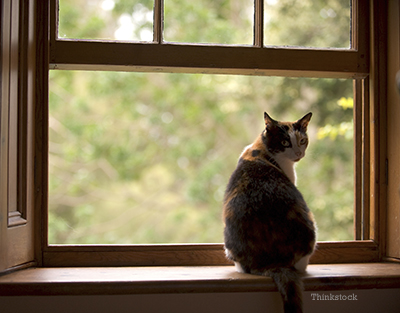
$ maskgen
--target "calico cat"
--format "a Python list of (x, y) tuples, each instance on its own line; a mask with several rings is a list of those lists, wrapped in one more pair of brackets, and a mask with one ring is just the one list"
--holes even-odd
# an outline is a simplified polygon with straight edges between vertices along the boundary
[(225, 250), (227, 258), (233, 261), (239, 272), (270, 276), (274, 279), (283, 300), (285, 313), (294, 312), (302, 312), (302, 283), (300, 274), (305, 271), (310, 257), (314, 250), (316, 239), (316, 228), (313, 217), (301, 194), (295, 186), (296, 176), (294, 167), (295, 163), (304, 157), (308, 142), (307, 129), (312, 113), (307, 114), (296, 122), (281, 122), (273, 120), (268, 114), (264, 112), (265, 129), (253, 143), (245, 148), (240, 157), (236, 168), (231, 176), (225, 193), (223, 210)]

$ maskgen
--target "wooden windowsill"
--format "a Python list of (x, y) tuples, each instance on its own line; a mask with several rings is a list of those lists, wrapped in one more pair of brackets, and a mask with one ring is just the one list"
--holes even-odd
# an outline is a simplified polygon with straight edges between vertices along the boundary
[[(253, 275), (237, 273), (233, 266), (194, 266), (192, 267), (117, 267), (75, 268), (71, 267), (59, 268), (31, 268), (14, 272), (0, 277), (0, 296), (13, 295), (98, 295), (176, 293), (238, 292), (277, 291), (271, 278)], [(363, 263), (361, 264), (344, 264), (310, 265), (304, 277), (305, 290), (338, 290), (388, 288), (400, 288), (400, 263)]]

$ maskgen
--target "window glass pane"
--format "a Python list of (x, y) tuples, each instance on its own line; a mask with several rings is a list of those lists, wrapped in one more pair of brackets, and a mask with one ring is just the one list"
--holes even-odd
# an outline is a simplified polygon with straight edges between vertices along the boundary
[(92, 0), (88, 1), (74, 0), (59, 0), (59, 25), (58, 38), (83, 39), (115, 40), (130, 41), (153, 41), (153, 0)]
[(264, 0), (264, 45), (283, 46), (325, 47), (350, 48), (350, 41), (351, 9), (349, 0), (332, 0), (328, 1), (316, 0)]
[(170, 42), (205, 43), (234, 44), (246, 44), (251, 45), (253, 41), (254, 0), (199, 0), (195, 1), (177, 0), (164, 0), (164, 40)]
[(310, 143), (305, 157), (297, 165), (297, 178), (298, 186), (315, 216), (319, 229), (319, 240), (353, 240), (353, 177), (352, 80), (289, 78), (223, 75), (69, 71), (51, 71), (50, 75), (49, 236), (49, 244), (106, 244), (222, 242), (222, 201), (227, 182), (244, 147), (255, 140), (264, 128), (263, 112), (267, 111), (274, 119), (294, 121), (311, 111), (313, 115), (309, 128)]

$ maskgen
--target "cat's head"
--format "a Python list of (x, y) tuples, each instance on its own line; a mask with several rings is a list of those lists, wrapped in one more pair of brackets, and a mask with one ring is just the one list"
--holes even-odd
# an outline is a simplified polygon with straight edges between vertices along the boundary
[(296, 162), (305, 156), (305, 151), (308, 145), (307, 128), (312, 115), (311, 112), (294, 122), (281, 122), (274, 120), (266, 113), (264, 113), (265, 129), (262, 135), (263, 136), (263, 140), (269, 152), (280, 158), (282, 157), (290, 160)]

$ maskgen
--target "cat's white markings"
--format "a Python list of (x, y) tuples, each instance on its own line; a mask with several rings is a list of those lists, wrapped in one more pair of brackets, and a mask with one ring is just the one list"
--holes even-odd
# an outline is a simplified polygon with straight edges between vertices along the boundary
[(242, 267), (240, 263), (236, 262), (234, 262), (236, 271), (240, 273), (245, 273), (245, 272)]
[(299, 148), (297, 144), (296, 137), (294, 132), (290, 132), (289, 134), (292, 147), (290, 148), (286, 148), (283, 152), (276, 154), (276, 160), (279, 165), (283, 171), (286, 175), (291, 181), (294, 185), (296, 182), (296, 173), (294, 167), (294, 163), (296, 159), (298, 156), (296, 158), (296, 153), (299, 152), (301, 153)]
[(303, 273), (305, 272), (307, 267), (309, 263), (309, 260), (311, 256), (311, 254), (309, 254), (300, 259), (294, 266), (299, 272)]
[(295, 160), (297, 161), (297, 159), (301, 158), (303, 153), (300, 148), (299, 144), (297, 140), (297, 137), (295, 132), (290, 132), (290, 138), (294, 155), (296, 158)]
[(283, 153), (278, 153), (275, 158), (276, 161), (282, 170), (291, 181), (294, 185), (296, 181), (296, 175), (294, 167), (294, 161), (291, 160), (285, 153), (286, 152), (281, 152)]
[(295, 163), (305, 156), (305, 152), (306, 146), (302, 145), (298, 141), (297, 135), (295, 131), (292, 131), (289, 133), (291, 145), (293, 147), (285, 149), (283, 152), (276, 154), (275, 158), (277, 162), (283, 171), (292, 182), (292, 183), (296, 184), (296, 180)]

